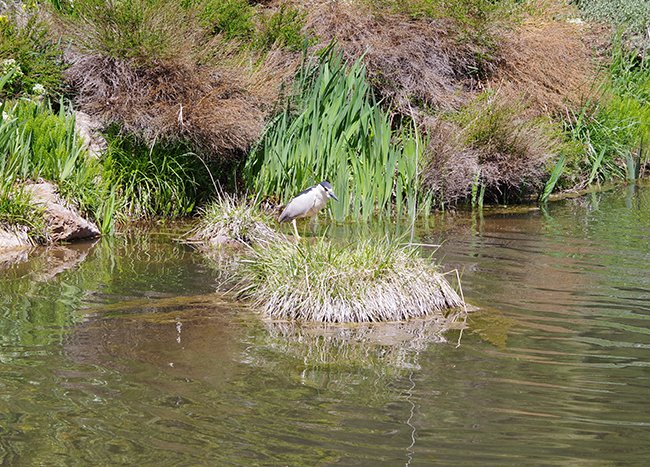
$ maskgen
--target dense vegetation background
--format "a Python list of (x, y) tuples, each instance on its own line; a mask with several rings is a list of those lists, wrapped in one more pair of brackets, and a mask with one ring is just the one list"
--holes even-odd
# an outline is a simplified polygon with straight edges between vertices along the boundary
[[(110, 232), (118, 221), (189, 215), (221, 190), (256, 193), (258, 198), (282, 203), (308, 185), (329, 178), (342, 200), (331, 212), (336, 219), (414, 213), (461, 203), (506, 202), (547, 197), (555, 191), (574, 190), (617, 179), (633, 180), (647, 173), (650, 141), (650, 6), (646, 0), (606, 0), (566, 2), (558, 0), (402, 0), (294, 1), (200, 0), (53, 0), (5, 3), (0, 12), (0, 91), (3, 103), (0, 130), (0, 223), (27, 225), (36, 238), (42, 230), (38, 212), (20, 188), (28, 181), (43, 178), (55, 181), (66, 198), (99, 223), (104, 232)], [(88, 114), (102, 129), (108, 148), (99, 158), (90, 157), (74, 132), (74, 110)]]

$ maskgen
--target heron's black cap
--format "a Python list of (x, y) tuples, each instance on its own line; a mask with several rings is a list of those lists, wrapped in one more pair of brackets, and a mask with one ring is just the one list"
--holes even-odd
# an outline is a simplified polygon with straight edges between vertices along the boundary
[(327, 189), (331, 190), (333, 189), (331, 183), (327, 181), (323, 181), (319, 183), (321, 186)]

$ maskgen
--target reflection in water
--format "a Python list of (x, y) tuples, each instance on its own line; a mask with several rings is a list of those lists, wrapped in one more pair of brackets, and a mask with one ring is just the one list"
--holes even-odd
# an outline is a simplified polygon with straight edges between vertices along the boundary
[(24, 262), (28, 260), (30, 248), (17, 248), (19, 249), (0, 250), (0, 270), (4, 270), (8, 269), (13, 266)]
[[(84, 260), (97, 241), (79, 243), (72, 245), (53, 245), (45, 247), (33, 247), (8, 250), (0, 250), (0, 269), (6, 278), (20, 278), (22, 274), (29, 274), (32, 279), (41, 282), (47, 281), (63, 271), (73, 268)], [(23, 264), (30, 260), (30, 265)]]
[(105, 307), (95, 308), (92, 313), (67, 336), (63, 348), (67, 358), (78, 364), (100, 365), (122, 372), (129, 372), (133, 365), (146, 365), (168, 374), (195, 380), (204, 380), (215, 386), (225, 379), (226, 365), (215, 368), (214, 361), (224, 362), (230, 360), (232, 349), (240, 332), (236, 324), (242, 320), (237, 313), (248, 313), (242, 308), (237, 308), (214, 294), (201, 296), (177, 297), (146, 302), (136, 301)]
[(421, 319), (400, 323), (357, 324), (351, 325), (300, 324), (285, 322), (264, 321), (266, 331), (260, 344), (281, 354), (301, 359), (306, 370), (330, 367), (354, 369), (359, 366), (378, 369), (378, 373), (397, 373), (401, 370), (419, 369), (418, 354), (431, 344), (448, 342), (443, 334), (452, 329), (463, 329), (466, 316), (463, 312), (456, 312), (446, 318), (434, 319)]
[[(214, 292), (218, 284), (229, 280), (229, 270), (162, 235), (125, 236), (86, 247), (31, 251), (0, 271), (0, 462), (12, 465), (121, 464), (208, 465), (341, 465), (518, 464), (644, 464), (648, 457), (650, 413), (646, 399), (650, 384), (650, 188), (632, 188), (524, 210), (487, 210), (481, 215), (446, 214), (444, 222), (434, 216), (419, 228), (416, 241), (444, 246), (421, 251), (443, 262), (445, 269), (461, 270), (464, 295), (481, 310), (470, 315), (459, 347), (459, 331), (440, 333), (443, 323), (434, 321), (354, 326), (301, 326), (263, 321), (255, 312)], [(330, 226), (327, 235), (349, 242), (374, 226)], [(380, 233), (400, 236), (406, 225), (381, 225)]]

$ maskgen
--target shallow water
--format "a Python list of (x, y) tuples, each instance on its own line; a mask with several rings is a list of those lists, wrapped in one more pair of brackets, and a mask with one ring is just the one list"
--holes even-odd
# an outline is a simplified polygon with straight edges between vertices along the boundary
[[(0, 460), (9, 465), (130, 464), (193, 465), (384, 465), (473, 464), (644, 464), (650, 455), (650, 211), (650, 188), (630, 188), (549, 205), (545, 210), (491, 210), (481, 216), (460, 214), (431, 219), (419, 229), (416, 241), (444, 246), (422, 250), (462, 273), (463, 293), (480, 311), (472, 314), (458, 347), (459, 330), (443, 334), (430, 322), (324, 331), (262, 322), (253, 311), (214, 292), (216, 283), (223, 279), (212, 263), (186, 247), (173, 243), (169, 232), (125, 236), (96, 244), (42, 249), (20, 256), (0, 256)], [(349, 240), (363, 227), (329, 227), (328, 235)], [(400, 228), (384, 226), (393, 235)]]

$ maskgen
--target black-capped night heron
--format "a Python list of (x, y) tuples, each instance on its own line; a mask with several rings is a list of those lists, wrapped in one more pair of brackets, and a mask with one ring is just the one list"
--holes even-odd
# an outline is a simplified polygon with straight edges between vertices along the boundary
[(333, 191), (332, 186), (328, 181), (323, 181), (318, 184), (311, 187), (303, 191), (290, 201), (283, 211), (278, 219), (280, 223), (291, 221), (293, 226), (296, 237), (300, 239), (296, 224), (296, 219), (315, 216), (327, 203), (328, 198), (333, 198), (338, 201)]

